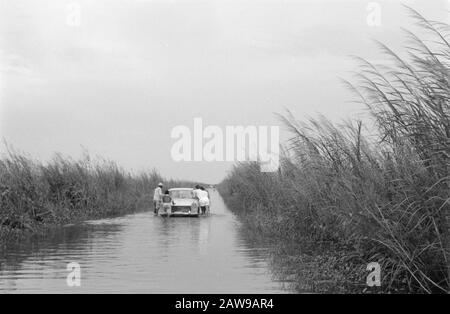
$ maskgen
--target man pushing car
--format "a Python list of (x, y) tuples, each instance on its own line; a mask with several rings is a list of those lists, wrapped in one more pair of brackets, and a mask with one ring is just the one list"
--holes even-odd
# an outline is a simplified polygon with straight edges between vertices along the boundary
[(162, 202), (163, 193), (162, 191), (163, 185), (163, 183), (159, 183), (157, 188), (155, 188), (154, 193), (153, 201), (154, 209), (154, 213), (157, 215)]

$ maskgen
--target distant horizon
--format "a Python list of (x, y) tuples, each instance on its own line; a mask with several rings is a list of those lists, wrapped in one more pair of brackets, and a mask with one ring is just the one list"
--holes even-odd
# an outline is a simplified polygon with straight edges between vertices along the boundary
[(3, 141), (0, 146), (4, 148), (6, 146), (10, 147), (4, 150), (0, 150), (0, 158), (6, 157), (10, 154), (17, 154), (25, 157), (35, 162), (46, 164), (47, 163), (51, 163), (52, 160), (58, 156), (75, 161), (83, 160), (84, 157), (88, 156), (92, 162), (96, 162), (96, 161), (100, 162), (104, 161), (111, 162), (115, 164), (126, 173), (138, 176), (139, 174), (148, 173), (155, 171), (163, 177), (167, 181), (185, 181), (200, 184), (216, 185), (220, 183), (225, 179), (226, 175), (222, 179), (221, 181), (216, 182), (200, 181), (191, 179), (193, 178), (171, 177), (167, 176), (158, 169), (153, 167), (138, 169), (134, 169), (128, 168), (122, 165), (118, 162), (110, 158), (106, 158), (105, 156), (97, 155), (93, 155), (88, 151), (83, 149), (83, 147), (80, 147), (80, 156), (72, 156), (63, 154), (60, 152), (55, 151), (51, 157), (45, 160), (42, 159), (37, 156), (32, 155), (28, 152), (17, 149), (12, 145)]

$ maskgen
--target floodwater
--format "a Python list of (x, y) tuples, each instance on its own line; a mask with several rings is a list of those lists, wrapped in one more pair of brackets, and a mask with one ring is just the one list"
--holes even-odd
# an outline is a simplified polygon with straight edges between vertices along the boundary
[[(156, 216), (150, 211), (115, 218), (90, 221), (80, 225), (67, 226), (53, 233), (44, 239), (28, 241), (1, 253), (0, 260), (0, 293), (287, 293), (288, 283), (277, 281), (271, 274), (268, 263), (269, 255), (269, 247), (251, 242), (242, 234), (239, 222), (233, 214), (228, 210), (217, 192), (211, 192), (212, 205), (210, 216), (195, 218), (165, 218)], [(71, 262), (79, 264), (79, 277), (66, 267)]]

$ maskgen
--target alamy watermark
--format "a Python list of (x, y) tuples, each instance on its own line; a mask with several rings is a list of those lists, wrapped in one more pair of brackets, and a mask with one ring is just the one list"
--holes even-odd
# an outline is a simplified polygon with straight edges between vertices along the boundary
[(372, 262), (367, 265), (366, 270), (370, 272), (366, 278), (366, 282), (367, 286), (372, 287), (377, 286), (377, 287), (381, 286), (381, 267), (379, 263), (375, 262)]
[(369, 2), (366, 7), (366, 11), (368, 11), (368, 14), (366, 20), (368, 26), (373, 27), (377, 27), (381, 26), (381, 4), (377, 2)]
[(67, 264), (66, 268), (69, 273), (66, 278), (66, 280), (67, 286), (72, 287), (80, 287), (81, 285), (81, 268), (79, 263), (75, 262), (72, 262)]
[(67, 16), (66, 14), (66, 25), (70, 27), (79, 27), (81, 24), (81, 5), (77, 2), (71, 2), (66, 5)]
[(280, 149), (279, 138), (279, 126), (226, 126), (224, 129), (218, 126), (210, 125), (203, 127), (203, 119), (198, 117), (194, 118), (192, 131), (188, 126), (182, 125), (175, 126), (171, 132), (171, 137), (177, 141), (172, 145), (171, 154), (173, 160), (177, 162), (184, 161), (204, 161), (208, 162), (219, 161), (229, 161), (233, 162), (252, 161), (259, 161), (261, 165), (261, 172), (273, 172), (278, 170), (279, 166), (279, 153)]

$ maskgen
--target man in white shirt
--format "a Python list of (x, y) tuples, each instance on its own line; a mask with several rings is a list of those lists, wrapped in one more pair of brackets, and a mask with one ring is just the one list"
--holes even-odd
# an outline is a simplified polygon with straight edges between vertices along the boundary
[(155, 188), (154, 193), (153, 199), (154, 211), (155, 214), (158, 214), (158, 211), (160, 206), (162, 202), (163, 193), (162, 191), (163, 183), (159, 183), (157, 188)]
[[(192, 193), (193, 194), (193, 198), (199, 200), (198, 193), (199, 190), (200, 192), (200, 187), (199, 185), (195, 185), (195, 186)], [(198, 214), (200, 214), (201, 213), (201, 209), (199, 203), (198, 204), (199, 206), (198, 210)]]
[(199, 200), (199, 204), (201, 209), (201, 213), (204, 214), (206, 213), (209, 208), (210, 205), (209, 194), (205, 189), (204, 187), (200, 186), (200, 190), (199, 188), (196, 193)]

